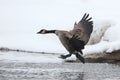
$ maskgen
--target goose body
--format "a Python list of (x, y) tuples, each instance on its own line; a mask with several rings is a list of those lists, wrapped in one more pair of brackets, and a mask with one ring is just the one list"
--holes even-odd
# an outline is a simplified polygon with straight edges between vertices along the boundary
[(69, 31), (57, 30), (49, 30), (43, 29), (38, 32), (38, 34), (45, 34), (52, 33), (56, 34), (59, 38), (61, 42), (66, 49), (69, 53), (70, 54), (65, 55), (61, 55), (61, 58), (65, 59), (65, 58), (69, 57), (73, 54), (75, 54), (77, 58), (83, 62), (84, 64), (85, 62), (84, 57), (81, 55), (83, 54), (82, 50), (89, 40), (91, 34), (93, 30), (93, 22), (89, 20), (93, 19), (91, 18), (92, 17), (88, 18), (89, 16), (90, 15), (85, 13), (83, 17), (78, 23), (78, 24), (75, 22), (73, 30)]

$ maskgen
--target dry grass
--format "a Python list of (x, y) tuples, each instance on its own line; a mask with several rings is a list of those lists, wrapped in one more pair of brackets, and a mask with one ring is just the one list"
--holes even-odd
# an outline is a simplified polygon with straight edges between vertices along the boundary
[(120, 60), (120, 53), (116, 53), (118, 52), (114, 53), (107, 53), (93, 54), (89, 54), (84, 56), (86, 60), (86, 62), (119, 62)]

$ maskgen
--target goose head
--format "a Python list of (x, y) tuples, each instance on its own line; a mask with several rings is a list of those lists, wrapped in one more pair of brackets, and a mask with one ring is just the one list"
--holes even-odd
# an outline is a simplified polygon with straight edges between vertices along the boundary
[(47, 30), (45, 29), (43, 29), (38, 32), (36, 33), (39, 34), (46, 34)]

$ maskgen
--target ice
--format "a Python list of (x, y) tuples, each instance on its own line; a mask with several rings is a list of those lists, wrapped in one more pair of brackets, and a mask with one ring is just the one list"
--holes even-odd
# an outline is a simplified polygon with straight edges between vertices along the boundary
[(34, 53), (29, 53), (15, 52), (0, 52), (0, 61), (5, 62), (20, 62), (33, 63), (62, 63), (63, 60), (59, 58), (58, 59), (58, 55), (44, 54), (45, 55), (41, 54), (35, 54), (37, 53), (32, 54)]

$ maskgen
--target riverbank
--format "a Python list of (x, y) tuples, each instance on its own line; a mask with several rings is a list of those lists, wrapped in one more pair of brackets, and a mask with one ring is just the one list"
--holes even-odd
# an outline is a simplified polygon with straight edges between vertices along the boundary
[[(45, 59), (49, 59), (48, 61), (51, 61), (51, 59), (54, 63), (57, 59), (58, 61), (73, 62), (81, 62), (78, 60), (76, 60), (76, 57), (69, 59), (61, 60), (63, 59), (58, 58), (61, 54), (65, 54), (63, 53), (55, 53), (43, 52), (31, 51), (25, 50), (15, 49), (11, 49), (3, 47), (1, 47), (0, 50), (2, 55), (3, 55), (5, 56), (0, 56), (2, 60), (2, 58), (11, 59), (13, 57), (15, 58), (16, 60), (16, 57), (21, 60), (21, 55), (24, 62), (24, 58), (25, 60), (28, 60), (23, 57), (26, 56), (27, 59), (27, 57), (29, 58), (33, 58), (31, 57), (37, 56), (35, 59), (36, 62), (37, 60), (38, 62), (39, 58), (43, 59), (42, 61), (46, 61)], [(112, 53), (102, 53), (92, 54), (88, 54), (84, 55), (84, 56), (86, 63), (111, 63), (120, 62), (120, 51), (116, 51)], [(6, 57), (8, 56), (8, 55), (13, 56), (12, 57)], [(17, 55), (19, 56), (15, 56), (16, 55)]]

